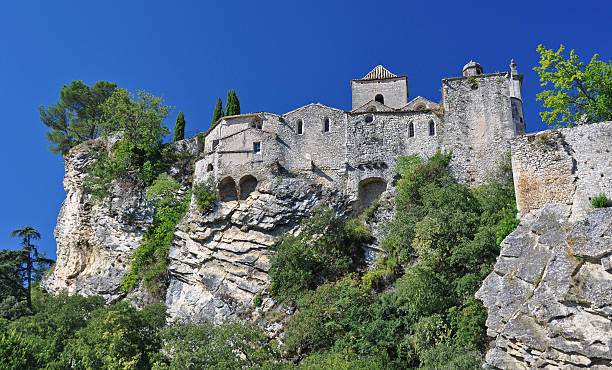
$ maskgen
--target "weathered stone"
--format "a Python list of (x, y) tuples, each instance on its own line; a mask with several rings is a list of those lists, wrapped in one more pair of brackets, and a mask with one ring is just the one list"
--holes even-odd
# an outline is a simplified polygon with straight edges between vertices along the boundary
[[(486, 365), (504, 369), (529, 368), (575, 368), (579, 367), (612, 368), (612, 301), (612, 274), (606, 270), (604, 258), (612, 253), (612, 239), (610, 235), (610, 223), (612, 219), (612, 208), (595, 209), (585, 219), (573, 222), (568, 211), (570, 206), (548, 205), (524, 218), (518, 228), (502, 242), (502, 251), (494, 270), (485, 280), (477, 295), (490, 312), (487, 321), (488, 335), (495, 338), (494, 345), (486, 354)], [(537, 269), (541, 270), (539, 278), (535, 279)], [(549, 233), (556, 229), (558, 234), (554, 236)], [(535, 253), (536, 249), (547, 253)]]

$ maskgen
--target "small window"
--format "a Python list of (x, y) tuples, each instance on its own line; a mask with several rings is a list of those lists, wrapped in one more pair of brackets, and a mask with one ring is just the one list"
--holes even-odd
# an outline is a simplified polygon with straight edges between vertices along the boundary
[(259, 142), (254, 142), (253, 145), (253, 153), (256, 154), (260, 152), (261, 150), (261, 143)]
[(303, 134), (303, 124), (302, 120), (298, 120), (297, 123), (297, 134)]
[(324, 119), (323, 126), (323, 132), (329, 132), (330, 126), (330, 122), (329, 118), (325, 117)]
[(429, 121), (429, 134), (430, 136), (434, 136), (435, 134), (435, 126), (433, 121)]
[(371, 123), (373, 120), (373, 115), (371, 114), (367, 114), (365, 117), (365, 122), (367, 123)]
[(373, 107), (370, 107), (366, 110), (369, 112), (376, 112), (376, 108), (372, 106)]
[(425, 109), (425, 106), (422, 104), (417, 105), (414, 109), (416, 111), (421, 111)]
[(212, 164), (208, 164), (207, 168), (207, 172), (209, 172), (213, 171), (213, 166)]
[(219, 140), (213, 140), (212, 144), (212, 148), (213, 150), (218, 146), (219, 142)]
[(409, 125), (409, 137), (414, 137), (414, 125), (415, 124), (411, 123)]
[(381, 94), (377, 94), (375, 97), (375, 101), (380, 102), (378, 103), (384, 104), (384, 96)]
[(257, 117), (251, 121), (251, 126), (249, 127), (260, 129), (262, 129), (262, 122), (261, 118)]

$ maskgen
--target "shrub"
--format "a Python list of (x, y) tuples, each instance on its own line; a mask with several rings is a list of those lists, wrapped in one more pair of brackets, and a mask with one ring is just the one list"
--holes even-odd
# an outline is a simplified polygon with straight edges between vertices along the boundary
[(335, 280), (351, 270), (353, 270), (362, 262), (363, 252), (359, 246), (362, 240), (359, 239), (359, 233), (347, 227), (341, 218), (335, 215), (334, 210), (318, 208), (314, 210), (314, 215), (305, 222), (301, 233), (297, 235), (285, 234), (278, 239), (273, 246), (275, 252), (271, 259), (270, 275), (273, 281), (271, 291), (280, 301), (296, 296), (325, 282)]
[(601, 194), (591, 199), (591, 203), (594, 208), (611, 207), (612, 205), (612, 201), (608, 199), (606, 195), (602, 192)]
[(213, 210), (216, 203), (216, 191), (214, 183), (214, 179), (211, 177), (205, 182), (200, 183), (193, 186), (193, 193), (196, 205), (201, 212), (209, 212)]
[(146, 288), (152, 293), (164, 293), (163, 289), (166, 285), (167, 281), (166, 271), (169, 263), (168, 256), (170, 245), (174, 237), (174, 231), (176, 226), (186, 213), (191, 199), (191, 194), (187, 194), (183, 199), (176, 199), (176, 192), (180, 187), (176, 181), (166, 174), (161, 174), (156, 181), (148, 190), (146, 195), (147, 199), (155, 202), (155, 213), (153, 221), (145, 232), (139, 246), (130, 258), (130, 270), (122, 279), (121, 291), (128, 292), (134, 288), (139, 280), (143, 279)]

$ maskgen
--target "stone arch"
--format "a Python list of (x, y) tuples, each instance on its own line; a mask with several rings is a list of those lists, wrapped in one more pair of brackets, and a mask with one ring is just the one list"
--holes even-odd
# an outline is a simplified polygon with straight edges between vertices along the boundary
[(366, 208), (375, 201), (379, 199), (380, 195), (386, 190), (387, 186), (387, 182), (383, 179), (379, 177), (371, 177), (360, 181), (359, 186), (358, 198), (359, 200), (359, 209), (362, 210)]
[(377, 94), (375, 97), (375, 101), (380, 102), (378, 103), (384, 104), (384, 96), (381, 94)]
[(415, 111), (420, 111), (425, 110), (425, 105), (423, 104), (417, 104), (414, 108)]
[(256, 190), (258, 183), (257, 179), (254, 176), (250, 175), (245, 175), (240, 179), (239, 184), (240, 194), (240, 199), (243, 200), (247, 199), (252, 192)]
[(223, 179), (219, 184), (218, 187), (220, 199), (223, 202), (232, 201), (237, 200), (236, 184), (233, 178), (228, 176)]
[(213, 171), (213, 164), (209, 163), (207, 166), (207, 172), (209, 172)]

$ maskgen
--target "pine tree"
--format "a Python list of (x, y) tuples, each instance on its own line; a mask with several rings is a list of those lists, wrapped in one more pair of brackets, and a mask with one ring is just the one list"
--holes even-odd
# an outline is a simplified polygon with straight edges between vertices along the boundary
[(185, 127), (186, 121), (185, 123), (184, 115), (182, 111), (180, 111), (177, 117), (176, 122), (174, 129), (174, 141), (184, 140)]
[(239, 115), (240, 113), (240, 104), (235, 91), (234, 89), (228, 91), (228, 95), (226, 105), (226, 110), (225, 115), (228, 116), (235, 115)]
[(212, 125), (214, 125), (217, 121), (220, 118), (224, 116), (223, 108), (222, 103), (222, 101), (219, 97), (218, 100), (214, 109), (212, 121)]

